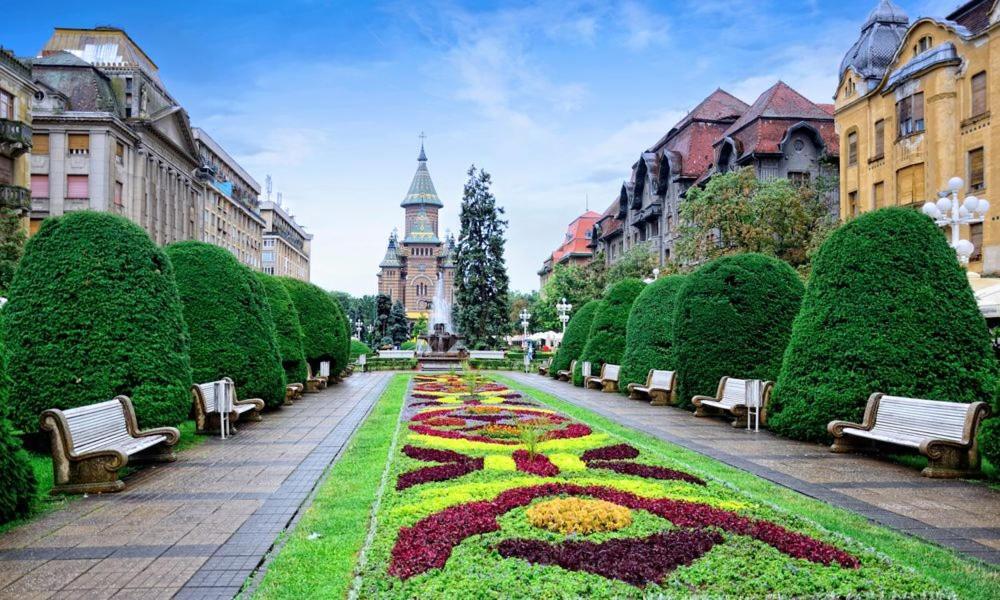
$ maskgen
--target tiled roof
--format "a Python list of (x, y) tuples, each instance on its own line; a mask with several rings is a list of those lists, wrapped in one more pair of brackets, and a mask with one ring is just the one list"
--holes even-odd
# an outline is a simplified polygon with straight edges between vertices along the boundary
[(411, 182), (411, 185), (406, 196), (400, 205), (404, 207), (412, 205), (428, 205), (442, 207), (443, 205), (437, 194), (427, 166), (427, 158), (425, 153), (423, 144), (421, 144), (421, 149), (418, 158), (418, 166)]
[(595, 223), (603, 216), (599, 213), (588, 210), (569, 224), (564, 242), (551, 254), (552, 263), (560, 262), (562, 258), (577, 254), (591, 255), (590, 240), (587, 235), (593, 228)]
[(780, 145), (790, 127), (804, 120), (818, 130), (830, 155), (838, 155), (839, 144), (834, 128), (834, 117), (825, 109), (809, 100), (784, 83), (780, 81), (764, 92), (743, 116), (732, 125), (715, 143), (722, 143), (722, 138), (731, 137), (737, 142), (741, 156), (756, 153), (777, 153), (781, 151)]
[(975, 35), (983, 31), (989, 26), (990, 16), (990, 12), (995, 0), (973, 0), (959, 7), (946, 17), (947, 21), (952, 21), (965, 28), (972, 34)]

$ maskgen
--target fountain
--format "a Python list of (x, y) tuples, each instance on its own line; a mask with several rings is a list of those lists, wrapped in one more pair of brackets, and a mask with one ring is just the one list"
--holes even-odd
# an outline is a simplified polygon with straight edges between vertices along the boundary
[(451, 305), (445, 297), (443, 275), (439, 273), (428, 321), (428, 331), (418, 337), (418, 369), (423, 370), (458, 370), (468, 354), (462, 343), (462, 336), (455, 333), (451, 318)]

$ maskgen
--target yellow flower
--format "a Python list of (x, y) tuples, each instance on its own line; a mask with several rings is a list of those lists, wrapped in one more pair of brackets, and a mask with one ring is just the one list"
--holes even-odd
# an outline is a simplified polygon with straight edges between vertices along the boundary
[(527, 509), (526, 514), (529, 521), (536, 527), (564, 534), (578, 534), (585, 535), (590, 533), (615, 531), (629, 526), (632, 522), (631, 512), (628, 508), (606, 501), (586, 498), (571, 497), (567, 498), (558, 498), (537, 503)]

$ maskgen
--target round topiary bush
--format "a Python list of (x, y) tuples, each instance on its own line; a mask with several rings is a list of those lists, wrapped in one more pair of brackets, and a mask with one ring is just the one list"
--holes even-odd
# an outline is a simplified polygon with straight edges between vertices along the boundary
[(169, 245), (166, 250), (174, 266), (178, 287), (191, 340), (191, 366), (194, 381), (200, 383), (231, 377), (234, 381), (239, 398), (261, 398), (269, 408), (279, 406), (284, 402), (286, 380), (276, 337), (276, 330), (263, 284), (228, 251), (220, 247), (197, 241), (184, 241)]
[[(586, 343), (580, 357), (580, 362), (590, 362), (593, 376), (599, 374), (601, 366), (606, 363), (620, 364), (624, 353), (627, 324), (630, 312), (635, 300), (645, 288), (645, 284), (638, 279), (627, 278), (609, 287), (605, 294), (601, 304), (595, 314)], [(580, 372), (579, 376), (574, 372), (574, 383), (582, 384), (582, 364), (578, 362), (576, 371)]]
[(691, 398), (696, 395), (715, 396), (721, 376), (745, 379), (775, 380), (780, 370), (781, 362), (804, 291), (803, 283), (792, 267), (780, 260), (758, 254), (750, 253), (723, 257), (708, 263), (690, 275), (677, 296), (674, 323), (674, 346), (679, 406), (691, 406)]
[(7, 412), (15, 427), (27, 432), (39, 431), (38, 415), (47, 408), (70, 408), (106, 401), (122, 393), (132, 398), (141, 428), (177, 424), (187, 417), (190, 406), (191, 372), (188, 357), (188, 339), (172, 266), (165, 253), (152, 242), (144, 230), (123, 218), (105, 213), (85, 211), (45, 220), (39, 232), (30, 239), (10, 289), (9, 301), (4, 310), (4, 326), (12, 383)]
[(314, 374), (318, 374), (320, 361), (331, 361), (330, 369), (331, 375), (337, 375), (346, 366), (348, 341), (345, 325), (346, 317), (340, 304), (325, 291), (317, 286), (310, 283), (286, 277), (279, 277), (280, 281), (285, 285), (298, 311), (304, 335), (303, 347), (306, 359), (312, 367)]
[(354, 363), (360, 355), (372, 355), (372, 350), (368, 345), (358, 340), (354, 340), (352, 339), (350, 343), (350, 353), (349, 360)]
[(584, 348), (594, 316), (601, 303), (601, 300), (591, 300), (585, 304), (572, 316), (567, 325), (565, 333), (558, 349), (553, 357), (549, 370), (550, 377), (556, 378), (559, 371), (568, 370), (572, 361), (578, 359)]
[(769, 426), (784, 436), (807, 440), (827, 439), (827, 423), (833, 419), (859, 421), (871, 392), (947, 401), (968, 402), (979, 400), (994, 402), (997, 382), (997, 366), (985, 321), (979, 311), (965, 273), (941, 231), (925, 216), (913, 210), (893, 208), (868, 213), (842, 226), (829, 237), (812, 261), (812, 274), (773, 395)]
[(674, 275), (660, 278), (645, 287), (634, 303), (627, 322), (626, 347), (622, 360), (619, 388), (624, 391), (630, 383), (645, 383), (649, 370), (675, 370), (675, 363), (673, 355), (673, 328), (676, 296), (687, 279), (681, 275)]
[(307, 378), (307, 370), (303, 348), (303, 333), (297, 310), (285, 286), (274, 276), (263, 273), (255, 273), (265, 289), (275, 326), (279, 351), (287, 382), (293, 382), (304, 383)]
[[(26, 515), (30, 512), (37, 491), (37, 481), (30, 463), (28, 455), (24, 450), (10, 423), (0, 409), (0, 480), (4, 483), (0, 488), (0, 525)], [(6, 409), (10, 383), (2, 340), (0, 340), (0, 408)]]

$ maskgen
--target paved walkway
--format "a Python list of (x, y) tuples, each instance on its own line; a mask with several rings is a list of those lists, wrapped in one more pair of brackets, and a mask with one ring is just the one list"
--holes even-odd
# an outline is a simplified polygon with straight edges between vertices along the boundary
[(591, 410), (622, 424), (695, 451), (807, 495), (858, 513), (876, 522), (994, 564), (1000, 564), (1000, 494), (981, 484), (949, 480), (934, 480), (921, 477), (918, 471), (887, 461), (860, 455), (832, 454), (825, 446), (788, 440), (763, 431), (756, 433), (734, 428), (720, 418), (696, 418), (686, 410), (670, 407), (654, 407), (618, 394), (608, 394), (580, 388), (542, 376), (504, 373), (519, 381)]
[(0, 536), (0, 598), (32, 599), (37, 598), (233, 598), (281, 533), (286, 529), (329, 464), (334, 461), (388, 383), (391, 373), (357, 374), (317, 394), (310, 394), (293, 406), (265, 415), (263, 422), (240, 425), (238, 436), (224, 441), (214, 437), (182, 453), (178, 462), (142, 470), (129, 478), (125, 492), (77, 499), (61, 509)]

